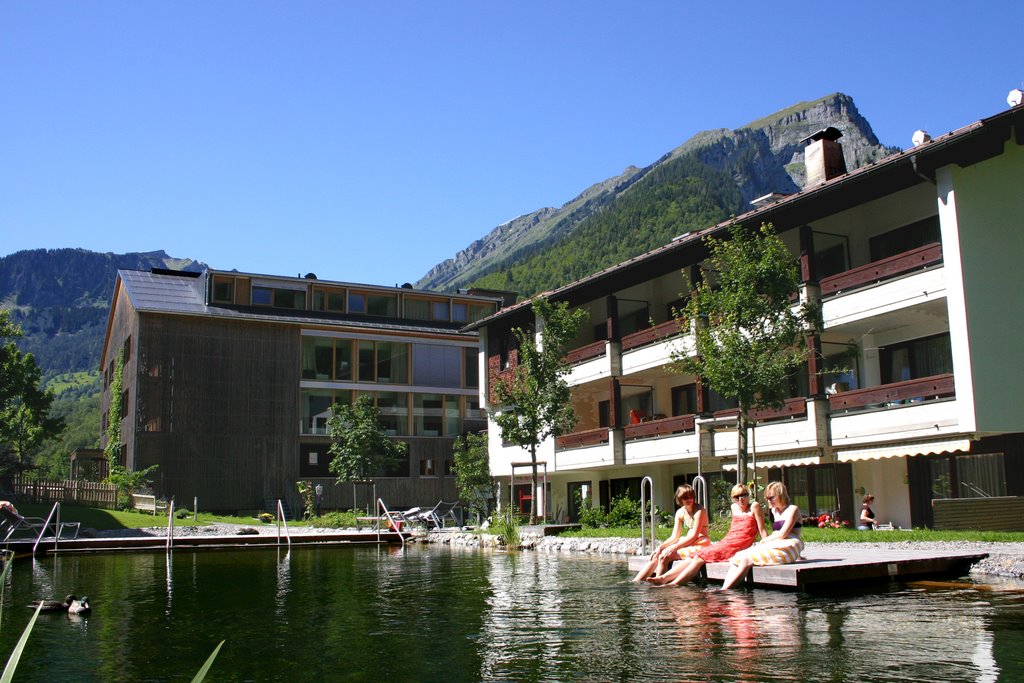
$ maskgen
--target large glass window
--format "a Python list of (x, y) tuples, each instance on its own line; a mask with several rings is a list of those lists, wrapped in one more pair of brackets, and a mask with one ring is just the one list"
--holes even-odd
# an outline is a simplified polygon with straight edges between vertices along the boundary
[(331, 338), (313, 337), (302, 337), (302, 379), (310, 379), (329, 380), (332, 375), (332, 359), (334, 342)]
[(337, 339), (335, 342), (335, 372), (334, 379), (339, 380), (348, 381), (353, 379), (352, 354), (353, 341), (344, 339)]
[(311, 389), (301, 391), (301, 433), (306, 434), (327, 435), (327, 423), (332, 415), (330, 408), (336, 402), (343, 405), (350, 403), (351, 391), (336, 391), (317, 389)]
[(252, 305), (270, 305), (272, 301), (273, 291), (271, 288), (259, 286), (252, 286)]
[(469, 304), (469, 318), (468, 322), (475, 322), (488, 316), (495, 311), (495, 304), (491, 303), (484, 304)]
[(410, 298), (406, 298), (404, 302), (404, 317), (408, 319), (423, 320), (430, 320), (430, 302), (426, 300)]
[(479, 353), (477, 348), (464, 348), (465, 388), (475, 388), (479, 387), (479, 372), (478, 359)]
[(219, 303), (233, 303), (234, 297), (234, 278), (227, 277), (215, 276), (213, 287), (213, 301)]
[(397, 317), (397, 297), (394, 295), (376, 295), (372, 294), (367, 296), (367, 311), (369, 315), (387, 317)]
[(431, 303), (431, 316), (433, 320), (442, 321), (450, 321), (449, 309), (449, 305), (447, 301), (436, 301)]
[(468, 319), (468, 305), (463, 302), (453, 302), (451, 306), (451, 320), (454, 322), (460, 322), (465, 323)]
[(458, 388), (462, 386), (462, 359), (464, 355), (460, 347), (425, 344), (413, 344), (413, 384), (420, 386)]
[(414, 434), (418, 436), (442, 436), (444, 432), (444, 400), (441, 394), (414, 394), (414, 406), (413, 410), (414, 422)]
[(306, 295), (305, 291), (286, 289), (274, 289), (273, 306), (279, 308), (305, 309)]
[(407, 435), (408, 431), (407, 423), (408, 411), (408, 395), (404, 393), (390, 392), (377, 392), (376, 397), (376, 403), (380, 413), (380, 422), (382, 427), (388, 435), (397, 436)]
[(377, 374), (376, 381), (380, 383), (388, 383), (405, 384), (408, 380), (408, 344), (392, 342), (377, 342)]
[(350, 293), (348, 297), (348, 313), (366, 313), (366, 299), (363, 294), (355, 293)]
[(916, 379), (953, 372), (952, 357), (949, 335), (947, 333), (926, 338), (888, 346), (880, 350), (882, 382), (886, 384)]
[(358, 341), (358, 381), (363, 382), (374, 382), (376, 378), (375, 375), (375, 346), (373, 341)]

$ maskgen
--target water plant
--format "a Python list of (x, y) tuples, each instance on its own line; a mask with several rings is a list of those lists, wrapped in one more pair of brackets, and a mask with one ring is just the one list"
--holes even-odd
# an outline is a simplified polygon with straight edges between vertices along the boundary
[(505, 508), (498, 514), (492, 527), (497, 536), (499, 544), (503, 546), (507, 549), (516, 549), (522, 547), (522, 541), (519, 518), (514, 508), (510, 506)]

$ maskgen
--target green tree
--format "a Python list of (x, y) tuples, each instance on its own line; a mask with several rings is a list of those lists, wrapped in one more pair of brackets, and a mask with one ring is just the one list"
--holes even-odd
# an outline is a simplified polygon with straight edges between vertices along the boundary
[(722, 396), (736, 399), (739, 407), (738, 429), (739, 481), (747, 481), (749, 413), (754, 409), (781, 406), (789, 396), (790, 376), (807, 358), (805, 332), (815, 313), (804, 304), (794, 311), (790, 299), (800, 283), (794, 258), (770, 224), (763, 224), (756, 232), (735, 224), (728, 239), (705, 238), (710, 253), (702, 282), (691, 284), (691, 297), (677, 318), (684, 330), (693, 332), (696, 344), (696, 356), (678, 352), (672, 355), (677, 370), (694, 374)]
[(466, 504), (471, 514), (478, 514), (484, 516), (488, 515), (487, 500), (494, 498), (494, 485), (490, 474), (487, 446), (487, 437), (480, 434), (468, 433), (456, 438), (453, 447), (453, 468), (460, 500)]
[(408, 444), (388, 437), (380, 423), (380, 412), (369, 395), (360, 395), (352, 405), (332, 404), (331, 409), (332, 415), (327, 424), (332, 443), (329, 450), (332, 457), (329, 468), (337, 477), (337, 482), (369, 483), (378, 472), (393, 465), (407, 454)]
[(41, 372), (32, 354), (21, 353), (14, 341), (22, 336), (21, 327), (10, 322), (8, 310), (0, 310), (0, 406), (0, 477), (6, 479), (26, 466), (34, 454), (45, 441), (59, 436), (64, 427), (63, 420), (50, 414), (54, 397), (52, 393), (41, 389)]
[[(564, 358), (567, 346), (575, 337), (582, 321), (587, 315), (585, 310), (570, 311), (566, 302), (553, 303), (540, 295), (531, 302), (540, 330), (540, 344), (532, 330), (512, 329), (518, 345), (519, 361), (509, 374), (495, 381), (494, 394), (500, 407), (493, 417), (504, 439), (530, 452), (533, 492), (538, 491), (537, 448), (546, 438), (570, 431), (577, 420), (570, 401), (570, 390), (564, 378), (570, 369)], [(536, 523), (536, 505), (531, 507), (530, 524)]]

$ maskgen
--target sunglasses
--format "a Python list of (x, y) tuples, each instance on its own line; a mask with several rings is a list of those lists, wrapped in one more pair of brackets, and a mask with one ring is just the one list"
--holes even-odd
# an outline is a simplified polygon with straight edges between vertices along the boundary
[(776, 496), (766, 496), (766, 500), (770, 502), (773, 502), (776, 498)]
[(749, 497), (749, 493), (742, 493), (744, 494), (740, 494), (732, 496), (733, 500), (738, 500), (743, 498), (747, 498)]

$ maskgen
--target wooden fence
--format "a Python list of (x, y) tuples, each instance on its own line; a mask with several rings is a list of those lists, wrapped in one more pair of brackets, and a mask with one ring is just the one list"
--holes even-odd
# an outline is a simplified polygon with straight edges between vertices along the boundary
[(32, 479), (16, 476), (12, 483), (15, 499), (36, 503), (49, 503), (56, 502), (108, 509), (116, 509), (116, 488), (109, 484), (77, 480), (52, 481), (48, 480)]
[(932, 499), (933, 527), (938, 530), (984, 530), (1007, 531), (1024, 531), (1024, 497), (1001, 496), (997, 497), (946, 499)]

